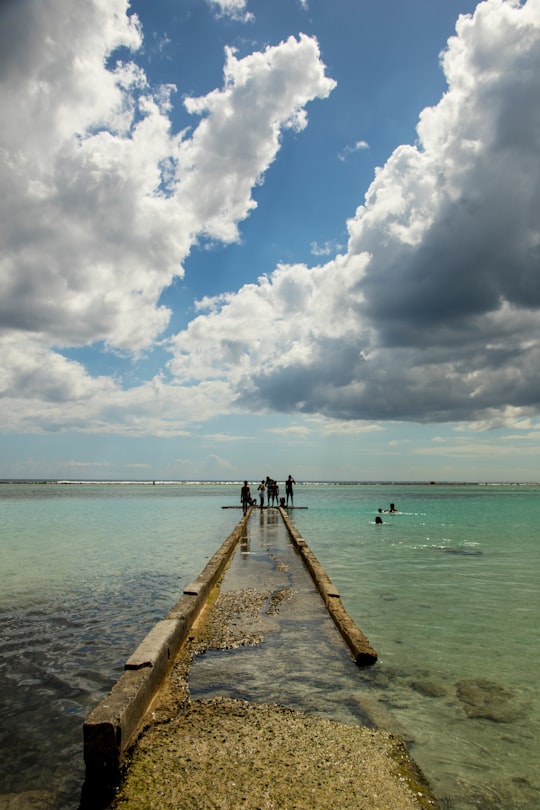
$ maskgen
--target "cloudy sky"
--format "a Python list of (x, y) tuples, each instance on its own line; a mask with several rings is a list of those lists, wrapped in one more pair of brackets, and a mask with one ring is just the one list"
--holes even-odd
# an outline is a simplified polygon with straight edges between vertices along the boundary
[(4, 0), (0, 7), (0, 393), (0, 477), (182, 479), (277, 478), (371, 480), (540, 480), (540, 0), (333, 0), (40, 0)]

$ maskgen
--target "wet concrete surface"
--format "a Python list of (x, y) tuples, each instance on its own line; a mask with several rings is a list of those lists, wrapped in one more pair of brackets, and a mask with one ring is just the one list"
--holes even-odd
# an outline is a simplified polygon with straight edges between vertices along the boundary
[(254, 510), (247, 525), (246, 533), (237, 548), (220, 588), (222, 594), (254, 590), (266, 597), (256, 618), (237, 617), (229, 620), (247, 623), (245, 637), (261, 636), (262, 640), (256, 645), (224, 650), (210, 650), (193, 660), (189, 678), (191, 699), (222, 696), (252, 701), (271, 702), (349, 723), (372, 724), (361, 702), (362, 676), (339, 632), (330, 617), (310, 575), (292, 544), (286, 527), (277, 509)]
[(362, 673), (326, 608), (312, 578), (290, 540), (289, 533), (278, 510), (253, 511), (219, 587), (214, 591), (159, 695), (145, 729), (132, 754), (126, 778), (112, 807), (134, 810), (167, 810), (171, 808), (265, 810), (280, 807), (326, 810), (330, 807), (369, 810), (435, 810), (437, 803), (399, 736), (376, 728), (371, 709), (367, 713)]

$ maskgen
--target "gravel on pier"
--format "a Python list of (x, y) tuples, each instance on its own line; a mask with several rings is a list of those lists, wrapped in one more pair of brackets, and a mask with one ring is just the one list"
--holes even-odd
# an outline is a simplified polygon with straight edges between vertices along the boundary
[[(401, 739), (384, 731), (338, 722), (274, 704), (265, 704), (221, 698), (191, 701), (189, 693), (189, 670), (193, 656), (210, 648), (223, 649), (260, 643), (263, 637), (257, 630), (257, 617), (271, 594), (251, 589), (220, 594), (217, 589), (178, 657), (168, 678), (148, 714), (145, 727), (128, 760), (125, 777), (113, 806), (132, 810), (205, 809), (210, 808), (261, 810), (321, 810), (354, 808), (360, 810), (414, 810), (438, 807)], [(280, 602), (288, 597), (287, 591), (274, 594), (272, 608), (278, 612)]]

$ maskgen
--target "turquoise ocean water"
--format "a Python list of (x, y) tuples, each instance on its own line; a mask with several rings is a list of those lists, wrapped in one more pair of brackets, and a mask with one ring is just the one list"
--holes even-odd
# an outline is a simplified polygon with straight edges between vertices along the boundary
[[(540, 719), (538, 622), (540, 486), (305, 484), (295, 488), (295, 504), (308, 507), (290, 515), (340, 591), (345, 607), (380, 654), (376, 667), (359, 671), (359, 693), (377, 716), (404, 736), (411, 752), (428, 777), (443, 807), (464, 810), (483, 808), (531, 810), (540, 806), (538, 764)], [(181, 595), (182, 587), (197, 575), (240, 518), (239, 511), (220, 509), (239, 500), (239, 484), (0, 483), (0, 806), (5, 795), (38, 790), (58, 808), (77, 808), (83, 775), (81, 723), (110, 688), (136, 644)], [(374, 525), (376, 511), (393, 501), (399, 514), (383, 514), (384, 525)]]

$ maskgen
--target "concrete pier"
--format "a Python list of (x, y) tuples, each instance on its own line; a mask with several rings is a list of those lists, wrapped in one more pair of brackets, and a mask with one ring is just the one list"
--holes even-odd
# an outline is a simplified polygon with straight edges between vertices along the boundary
[[(126, 671), (107, 698), (92, 713), (84, 725), (85, 760), (87, 769), (86, 794), (95, 795), (94, 788), (113, 783), (144, 724), (147, 733), (159, 715), (159, 737), (163, 745), (165, 726), (173, 736), (175, 726), (166, 719), (167, 701), (158, 696), (165, 681), (170, 694), (169, 673), (179, 650), (193, 638), (193, 630), (206, 604), (229, 595), (237, 606), (247, 597), (260, 606), (255, 613), (234, 610), (228, 617), (229, 635), (213, 649), (212, 642), (205, 655), (197, 655), (189, 671), (189, 701), (223, 700), (242, 701), (242, 705), (274, 704), (354, 726), (356, 730), (374, 723), (362, 701), (358, 667), (372, 666), (378, 655), (344, 609), (338, 591), (283, 509), (251, 509), (195, 581), (186, 587), (182, 598), (146, 637), (126, 663)], [(182, 730), (165, 745), (169, 752), (182, 748)], [(176, 781), (174, 769), (164, 764), (163, 785)], [(182, 802), (182, 786), (176, 786), (175, 806), (200, 806)], [(139, 797), (134, 807), (154, 807), (153, 799)], [(128, 792), (132, 788), (129, 769), (125, 784)], [(178, 717), (178, 706), (171, 710), (171, 717)], [(221, 754), (214, 750), (213, 761)], [(423, 806), (436, 806), (433, 800)], [(128, 794), (121, 801), (131, 802)], [(232, 798), (227, 807), (236, 806)], [(410, 774), (415, 768), (404, 768)]]
[(212, 589), (219, 580), (245, 529), (249, 517), (249, 513), (239, 523), (208, 563), (197, 579), (185, 588), (181, 598), (163, 620), (156, 624), (125, 664), (125, 671), (106, 698), (92, 711), (83, 726), (84, 757), (86, 769), (86, 784), (110, 785), (116, 781), (127, 750), (136, 738), (141, 723), (152, 701), (171, 668), (180, 648), (204, 606)]

